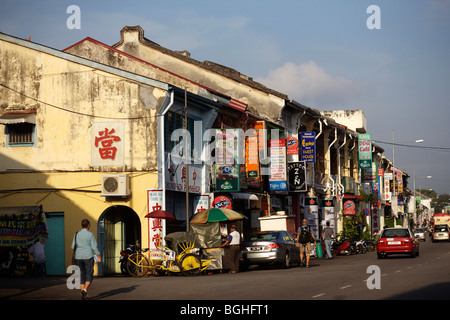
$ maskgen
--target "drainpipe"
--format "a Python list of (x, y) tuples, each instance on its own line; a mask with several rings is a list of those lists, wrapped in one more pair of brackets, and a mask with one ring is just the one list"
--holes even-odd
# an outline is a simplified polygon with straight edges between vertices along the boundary
[(341, 160), (340, 154), (340, 150), (346, 143), (346, 138), (347, 134), (345, 132), (344, 135), (344, 142), (340, 145), (338, 147), (338, 176), (337, 187), (339, 192), (337, 192), (337, 194), (343, 191), (343, 186), (341, 182), (341, 163), (340, 158)]
[[(336, 143), (337, 139), (337, 128), (335, 128), (335, 137), (334, 141), (330, 144), (329, 143), (328, 150), (328, 168), (329, 172), (328, 181), (330, 181), (330, 179), (333, 183), (334, 186), (334, 180), (333, 182), (331, 178), (331, 156), (330, 151), (332, 146)], [(327, 185), (326, 191), (328, 191), (329, 187)]]
[[(166, 195), (165, 180), (166, 165), (167, 165), (165, 157), (165, 145), (164, 143), (165, 139), (165, 135), (164, 118), (165, 114), (169, 111), (172, 106), (174, 102), (174, 90), (169, 88), (168, 94), (161, 108), (157, 113), (158, 143), (158, 188), (162, 190), (162, 210), (165, 210)], [(162, 222), (165, 231), (165, 220), (163, 218)], [(150, 249), (150, 238), (149, 240), (148, 246)]]
[[(320, 118), (318, 118), (319, 126), (319, 133), (315, 138), (315, 145), (317, 146), (316, 142), (318, 138), (322, 133), (322, 123)], [(314, 162), (312, 167), (313, 169), (313, 176), (312, 178), (313, 182), (312, 186), (312, 190), (314, 193), (315, 181), (315, 164)]]

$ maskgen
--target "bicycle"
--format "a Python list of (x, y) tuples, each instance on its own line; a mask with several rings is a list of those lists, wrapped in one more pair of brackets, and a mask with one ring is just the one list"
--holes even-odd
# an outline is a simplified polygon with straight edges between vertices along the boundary
[(210, 259), (202, 260), (199, 254), (200, 249), (195, 248), (194, 242), (188, 241), (187, 241), (176, 244), (176, 250), (181, 248), (181, 253), (177, 255), (175, 250), (173, 250), (167, 247), (159, 246), (154, 249), (144, 249), (130, 255), (127, 261), (127, 269), (130, 275), (134, 277), (145, 277), (150, 271), (152, 275), (166, 274), (170, 272), (173, 273), (181, 273), (186, 276), (192, 276), (197, 275), (206, 269), (209, 265), (211, 261)]

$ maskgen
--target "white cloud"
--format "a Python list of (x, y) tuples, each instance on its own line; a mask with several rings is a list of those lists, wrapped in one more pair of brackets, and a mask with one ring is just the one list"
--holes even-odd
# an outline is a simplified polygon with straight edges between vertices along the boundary
[(326, 72), (323, 68), (319, 67), (314, 61), (310, 61), (300, 65), (290, 62), (285, 63), (284, 65), (274, 70), (270, 71), (266, 77), (255, 79), (268, 87), (287, 94), (290, 98), (307, 105), (315, 108), (322, 107), (348, 108), (355, 107), (347, 105), (355, 101), (355, 96), (361, 92), (361, 85), (351, 80), (346, 79), (340, 76), (334, 77)]

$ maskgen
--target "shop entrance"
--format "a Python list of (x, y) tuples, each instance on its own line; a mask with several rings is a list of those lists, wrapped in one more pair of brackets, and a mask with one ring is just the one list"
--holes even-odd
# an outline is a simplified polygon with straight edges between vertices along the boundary
[(98, 230), (99, 248), (103, 259), (103, 263), (99, 265), (99, 273), (104, 275), (120, 273), (120, 266), (118, 262), (120, 257), (120, 251), (124, 249), (128, 244), (136, 245), (137, 243), (141, 244), (141, 223), (138, 216), (133, 209), (126, 206), (112, 206), (105, 210), (100, 217), (98, 221)]

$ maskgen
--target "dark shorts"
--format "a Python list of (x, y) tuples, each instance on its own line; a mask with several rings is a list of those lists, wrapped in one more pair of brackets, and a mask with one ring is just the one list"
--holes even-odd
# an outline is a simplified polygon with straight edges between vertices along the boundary
[(93, 257), (89, 259), (84, 259), (76, 260), (77, 264), (80, 269), (80, 284), (85, 284), (85, 282), (92, 282), (93, 280), (94, 266), (94, 259)]

